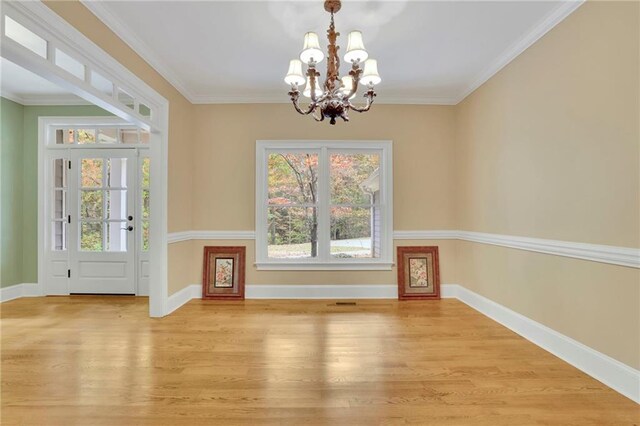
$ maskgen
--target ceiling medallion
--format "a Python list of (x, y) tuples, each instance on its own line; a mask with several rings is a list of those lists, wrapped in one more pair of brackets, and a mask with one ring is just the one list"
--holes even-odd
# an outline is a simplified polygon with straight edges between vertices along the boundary
[[(330, 25), (327, 34), (329, 44), (327, 50), (327, 72), (323, 91), (320, 87), (320, 74), (316, 69), (316, 65), (324, 59), (324, 54), (320, 48), (318, 35), (312, 31), (305, 34), (303, 48), (299, 59), (290, 60), (289, 69), (284, 81), (292, 86), (289, 93), (295, 109), (302, 115), (312, 115), (316, 121), (322, 121), (326, 118), (330, 119), (330, 124), (334, 125), (337, 118), (341, 118), (345, 121), (349, 121), (348, 111), (365, 112), (370, 109), (376, 95), (373, 87), (382, 81), (377, 70), (377, 60), (368, 58), (368, 54), (364, 47), (361, 31), (353, 31), (349, 33), (347, 51), (344, 56), (344, 61), (351, 64), (351, 69), (348, 76), (339, 77), (339, 71), (340, 61), (338, 55), (339, 46), (336, 45), (336, 39), (341, 34), (335, 31), (334, 16), (341, 8), (341, 0), (325, 0), (324, 9), (331, 14)], [(351, 101), (356, 95), (360, 83), (366, 84), (367, 90), (364, 95), (366, 102), (365, 106), (361, 107), (353, 105)], [(300, 86), (306, 82), (306, 86), (302, 92), (304, 96), (310, 98), (311, 102), (307, 109), (303, 110), (299, 104)], [(303, 62), (307, 65), (306, 78), (303, 74), (302, 69)], [(359, 65), (364, 62), (364, 71)]]

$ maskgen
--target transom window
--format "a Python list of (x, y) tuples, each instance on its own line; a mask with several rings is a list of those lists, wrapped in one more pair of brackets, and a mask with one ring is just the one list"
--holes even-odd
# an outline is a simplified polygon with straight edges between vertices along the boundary
[(256, 256), (258, 269), (387, 269), (391, 267), (392, 240), (391, 155), (391, 142), (343, 141), (259, 141), (257, 145), (256, 216)]
[(54, 128), (55, 136), (54, 140), (56, 145), (100, 145), (125, 144), (129, 145), (134, 144), (149, 144), (149, 132), (135, 127), (108, 127), (104, 126), (98, 127), (83, 126), (81, 127), (76, 127)]

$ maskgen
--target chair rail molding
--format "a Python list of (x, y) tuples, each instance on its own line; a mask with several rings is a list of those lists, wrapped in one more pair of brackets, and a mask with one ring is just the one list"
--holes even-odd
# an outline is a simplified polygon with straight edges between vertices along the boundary
[[(407, 231), (394, 231), (393, 239), (397, 241), (406, 240), (456, 240), (493, 245), (540, 253), (622, 266), (636, 268), (640, 268), (640, 249), (634, 248), (576, 242), (518, 236), (456, 230), (429, 230)], [(168, 237), (168, 243), (175, 243), (190, 240), (255, 240), (255, 231), (217, 231), (193, 230), (170, 233)]]

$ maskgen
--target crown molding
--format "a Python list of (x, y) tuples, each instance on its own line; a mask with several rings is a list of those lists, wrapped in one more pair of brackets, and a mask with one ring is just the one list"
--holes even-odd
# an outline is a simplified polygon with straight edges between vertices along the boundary
[(456, 99), (455, 105), (461, 102), (468, 96), (481, 86), (527, 49), (582, 5), (587, 0), (564, 0), (561, 4), (544, 18), (526, 34), (510, 46), (483, 71), (476, 77), (473, 81)]
[[(282, 95), (267, 95), (259, 96), (251, 95), (247, 96), (235, 95), (228, 96), (208, 95), (192, 95), (190, 101), (194, 104), (265, 104), (288, 104), (291, 102), (284, 92)], [(375, 100), (375, 104), (396, 105), (455, 105), (457, 102), (457, 98), (449, 97), (414, 97), (410, 98), (394, 97), (385, 97)]]
[(194, 96), (174, 70), (164, 64), (163, 62), (151, 48), (112, 13), (110, 12), (103, 2), (92, 0), (79, 0), (83, 5), (112, 31), (119, 38), (154, 69), (189, 101), (194, 104)]
[[(102, 2), (93, 0), (79, 0), (90, 11), (185, 97), (193, 104), (227, 104), (260, 103), (289, 103), (286, 96), (275, 96), (235, 95), (231, 96), (198, 94), (188, 89), (187, 85), (172, 68), (165, 64), (149, 46), (115, 16)], [(461, 102), (558, 24), (583, 4), (587, 0), (565, 0), (521, 38), (511, 45), (486, 68), (458, 95), (441, 97), (389, 97), (378, 99), (376, 104), (435, 105), (455, 105)]]
[(50, 95), (48, 94), (30, 95), (13, 93), (5, 90), (0, 90), (0, 96), (25, 106), (80, 106), (93, 105), (89, 102), (72, 94), (54, 94)]

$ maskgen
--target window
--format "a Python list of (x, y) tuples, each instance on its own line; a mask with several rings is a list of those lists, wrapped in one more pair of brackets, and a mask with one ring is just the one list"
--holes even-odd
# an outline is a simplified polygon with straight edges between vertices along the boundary
[(149, 132), (135, 127), (117, 127), (105, 126), (99, 127), (86, 126), (74, 128), (70, 127), (58, 128), (54, 128), (55, 136), (53, 139), (56, 145), (91, 145), (123, 144), (130, 145), (141, 144), (145, 145), (149, 143)]
[(392, 167), (391, 141), (258, 141), (256, 157), (256, 259), (258, 269), (389, 269), (392, 264)]
[(145, 252), (149, 250), (150, 212), (150, 157), (143, 157), (141, 160), (140, 174), (141, 208), (141, 222), (142, 226), (141, 239), (141, 250)]

